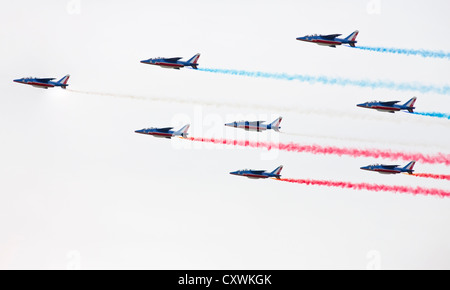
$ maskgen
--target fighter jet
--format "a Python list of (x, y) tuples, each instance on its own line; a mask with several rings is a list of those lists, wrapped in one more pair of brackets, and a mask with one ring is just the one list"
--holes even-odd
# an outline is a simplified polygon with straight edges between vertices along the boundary
[(188, 134), (187, 132), (190, 126), (191, 125), (187, 124), (179, 130), (177, 131), (172, 131), (173, 127), (159, 128), (150, 128), (138, 130), (135, 131), (135, 133), (150, 135), (154, 136), (155, 137), (171, 139), (173, 137), (179, 136), (183, 138), (187, 138)]
[(55, 78), (35, 78), (29, 77), (27, 78), (15, 79), (14, 82), (30, 85), (37, 88), (41, 88), (46, 89), (56, 87), (60, 87), (65, 90), (68, 85), (67, 83), (69, 79), (70, 75), (67, 75), (63, 77), (63, 78), (56, 82), (54, 82)]
[(401, 165), (382, 165), (378, 164), (361, 167), (360, 169), (364, 170), (373, 171), (377, 172), (381, 174), (396, 174), (405, 172), (406, 173), (411, 174), (414, 172), (413, 168), (416, 162), (417, 161), (412, 161), (409, 163), (404, 167), (398, 167)]
[(269, 173), (264, 170), (255, 170), (247, 169), (230, 172), (230, 174), (234, 175), (243, 176), (252, 179), (263, 179), (271, 177), (276, 177), (274, 178), (280, 179), (281, 175), (280, 176), (281, 171), (283, 168), (283, 166), (279, 166), (273, 171)]
[(298, 40), (302, 41), (315, 43), (319, 45), (333, 47), (335, 48), (337, 45), (348, 44), (353, 47), (355, 47), (356, 42), (357, 44), (356, 38), (359, 32), (358, 29), (351, 34), (347, 37), (343, 39), (337, 37), (342, 35), (342, 34), (320, 35), (314, 34), (316, 35), (309, 35), (302, 37), (295, 38)]
[(244, 129), (248, 131), (255, 131), (259, 132), (272, 129), (278, 132), (281, 127), (279, 127), (280, 124), (282, 120), (282, 117), (279, 117), (271, 123), (269, 124), (265, 124), (264, 125), (265, 121), (243, 121), (228, 123), (225, 124), (225, 126), (239, 128)]
[(408, 101), (403, 105), (396, 105), (401, 101), (391, 101), (385, 102), (375, 101), (363, 103), (361, 104), (357, 104), (358, 107), (373, 109), (383, 112), (395, 113), (397, 111), (403, 110), (407, 110), (408, 112), (413, 113), (414, 108), (415, 109), (414, 105), (417, 98), (415, 97), (414, 97)]
[(165, 58), (160, 57), (156, 58), (151, 58), (147, 60), (142, 60), (141, 63), (155, 65), (157, 65), (163, 68), (166, 68), (179, 69), (186, 66), (189, 66), (195, 69), (197, 69), (198, 64), (197, 62), (200, 56), (199, 52), (187, 61), (181, 61), (179, 60), (183, 57)]

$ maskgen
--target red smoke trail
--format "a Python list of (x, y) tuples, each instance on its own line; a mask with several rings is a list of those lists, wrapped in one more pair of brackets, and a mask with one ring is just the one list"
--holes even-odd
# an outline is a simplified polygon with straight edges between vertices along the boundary
[(382, 191), (400, 193), (407, 193), (417, 195), (426, 195), (437, 196), (442, 198), (446, 197), (450, 197), (450, 191), (445, 191), (445, 190), (429, 188), (401, 186), (389, 185), (372, 184), (364, 183), (357, 183), (334, 181), (318, 180), (296, 179), (279, 179), (280, 181), (309, 185), (313, 185), (333, 187), (350, 188), (348, 189), (361, 190), (375, 191), (377, 192)]
[(441, 153), (439, 153), (432, 155), (425, 155), (421, 153), (415, 153), (397, 152), (388, 150), (372, 149), (343, 148), (331, 146), (309, 145), (304, 145), (292, 143), (283, 144), (283, 143), (259, 142), (243, 140), (233, 140), (209, 138), (190, 137), (185, 139), (192, 141), (219, 144), (239, 146), (255, 148), (263, 148), (269, 150), (276, 149), (284, 151), (317, 154), (345, 156), (360, 157), (382, 158), (385, 159), (410, 161), (413, 160), (423, 163), (435, 164), (440, 163), (450, 166), (450, 155)]
[(431, 174), (426, 173), (413, 173), (415, 174), (411, 174), (414, 176), (428, 178), (438, 179), (445, 180), (450, 180), (450, 175)]

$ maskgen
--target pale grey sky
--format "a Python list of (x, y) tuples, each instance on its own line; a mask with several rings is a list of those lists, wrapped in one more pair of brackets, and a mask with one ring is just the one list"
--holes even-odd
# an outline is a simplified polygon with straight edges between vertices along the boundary
[[(188, 58), (200, 51), (200, 67), (243, 69), (253, 71), (279, 72), (442, 85), (447, 85), (450, 74), (448, 60), (375, 53), (340, 47), (333, 49), (296, 41), (295, 37), (315, 33), (341, 33), (346, 36), (356, 29), (360, 29), (359, 44), (450, 51), (448, 1), (175, 1), (46, 1), (5, 1), (0, 10), (0, 86), (2, 93), (0, 100), (0, 267), (8, 269), (82, 268), (197, 269), (424, 268), (450, 268), (450, 199), (383, 192), (358, 191), (291, 184), (269, 180), (251, 180), (229, 175), (230, 171), (245, 168), (272, 170), (283, 163), (283, 177), (323, 179), (450, 189), (449, 182), (401, 175), (389, 176), (361, 171), (359, 167), (376, 162), (406, 164), (398, 161), (291, 153), (195, 144), (180, 140), (171, 141), (135, 134), (134, 130), (150, 126), (179, 126), (190, 121), (192, 135), (314, 144), (386, 149), (431, 153), (450, 151), (449, 121), (424, 117), (364, 111), (354, 104), (375, 99), (405, 101), (414, 96), (419, 97), (416, 106), (421, 111), (450, 112), (449, 95), (307, 84), (301, 82), (226, 76), (191, 70), (168, 70), (141, 64), (140, 60), (158, 56), (182, 56)], [(227, 128), (222, 124), (239, 119), (271, 120), (280, 115), (284, 117), (281, 127), (283, 132), (248, 133)], [(28, 76), (60, 78), (71, 73), (69, 90), (54, 89), (42, 90), (14, 83), (12, 79)], [(417, 163), (416, 171), (450, 175), (449, 166)]]

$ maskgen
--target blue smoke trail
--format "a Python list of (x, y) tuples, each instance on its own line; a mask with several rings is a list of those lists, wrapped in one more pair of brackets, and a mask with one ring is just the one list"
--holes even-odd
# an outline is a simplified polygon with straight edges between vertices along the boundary
[(450, 53), (449, 53), (442, 51), (438, 51), (422, 50), (424, 49), (419, 50), (409, 49), (391, 48), (379, 47), (361, 46), (357, 46), (353, 48), (355, 48), (363, 50), (380, 52), (383, 53), (401, 54), (408, 55), (420, 56), (426, 58), (433, 58), (450, 59)]
[(434, 112), (414, 112), (413, 114), (421, 115), (426, 116), (434, 117), (439, 118), (449, 119), (450, 121), (450, 114)]
[(447, 85), (443, 86), (425, 85), (418, 83), (398, 83), (390, 81), (355, 80), (336, 77), (300, 75), (301, 74), (291, 75), (284, 73), (278, 73), (256, 72), (242, 70), (224, 69), (202, 68), (197, 69), (200, 71), (223, 74), (261, 78), (268, 78), (280, 80), (288, 80), (290, 81), (295, 80), (312, 84), (317, 83), (332, 85), (347, 86), (347, 85), (373, 89), (380, 88), (404, 91), (414, 91), (424, 93), (429, 93), (431, 92), (439, 94), (448, 95), (450, 94), (450, 86)]

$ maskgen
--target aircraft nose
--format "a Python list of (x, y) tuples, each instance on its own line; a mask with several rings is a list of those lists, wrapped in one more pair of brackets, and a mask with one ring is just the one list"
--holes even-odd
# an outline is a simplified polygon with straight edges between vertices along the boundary
[(357, 107), (365, 107), (366, 104), (364, 103), (360, 103), (362, 104), (357, 104)]
[(143, 130), (136, 130), (133, 132), (138, 133), (143, 133)]
[(234, 126), (233, 123), (225, 123), (224, 125), (226, 126), (233, 127)]
[(21, 82), (21, 79), (14, 79), (16, 80), (12, 80), (15, 82)]
[(140, 63), (148, 63), (148, 60), (141, 60)]
[(369, 166), (364, 166), (359, 168), (362, 170), (369, 170)]
[(234, 175), (238, 175), (238, 172), (236, 171), (232, 172), (231, 172), (228, 174)]
[(296, 40), (304, 41), (305, 39), (305, 37), (297, 37)]

